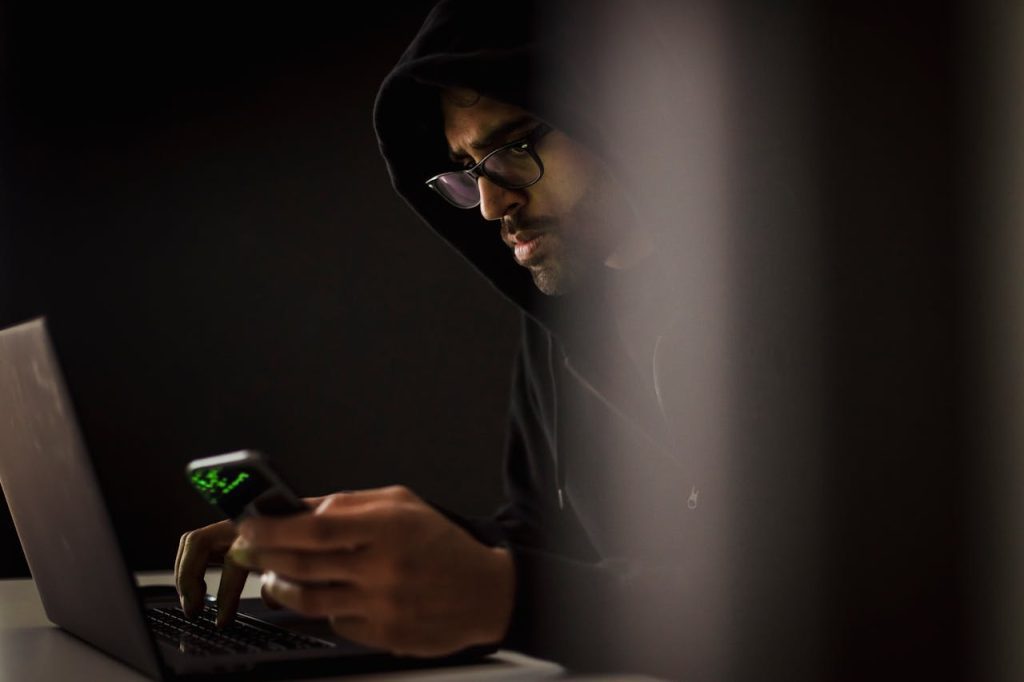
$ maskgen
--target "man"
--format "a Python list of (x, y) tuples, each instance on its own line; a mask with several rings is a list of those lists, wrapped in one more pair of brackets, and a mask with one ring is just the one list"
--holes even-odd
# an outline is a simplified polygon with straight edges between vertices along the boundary
[(512, 648), (581, 668), (638, 669), (668, 675), (712, 676), (719, 656), (723, 571), (714, 535), (716, 512), (724, 506), (713, 467), (698, 457), (684, 456), (666, 413), (664, 379), (674, 363), (665, 351), (674, 321), (672, 297), (655, 244), (593, 120), (565, 113), (570, 109), (533, 70), (551, 44), (537, 15), (524, 4), (499, 22), (485, 3), (441, 2), (382, 86), (375, 107), (376, 132), (396, 190), (421, 217), (523, 311), (522, 346), (516, 361), (505, 462), (508, 505), (491, 519), (462, 519), (432, 506), (403, 487), (335, 494), (311, 501), (313, 515), (215, 525), (183, 535), (175, 568), (184, 610), (195, 611), (205, 590), (201, 575), (209, 562), (225, 562), (218, 598), (221, 622), (232, 618), (248, 570), (262, 571), (264, 598), (307, 615), (328, 618), (337, 633), (361, 643), (416, 657), (439, 655), (482, 644)]

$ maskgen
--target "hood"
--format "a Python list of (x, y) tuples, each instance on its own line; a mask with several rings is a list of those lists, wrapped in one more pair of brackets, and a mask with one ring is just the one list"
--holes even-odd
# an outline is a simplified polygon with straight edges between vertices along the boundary
[[(598, 123), (593, 117), (593, 87), (586, 87), (566, 47), (569, 7), (567, 3), (517, 2), (511, 12), (506, 5), (469, 0), (443, 0), (430, 11), (420, 30), (379, 89), (374, 108), (374, 127), (395, 191), (437, 233), (510, 300), (550, 328), (573, 306), (571, 296), (548, 297), (537, 290), (528, 271), (515, 262), (507, 246), (500, 240), (498, 223), (485, 221), (478, 210), (455, 209), (425, 185), (426, 179), (453, 166), (448, 156), (437, 89), (446, 86), (462, 86), (525, 109), (539, 119), (584, 144), (599, 155), (605, 147)], [(557, 94), (545, 88), (544, 83), (558, 83)], [(574, 21), (575, 34), (589, 29)], [(587, 299), (593, 306), (593, 287), (589, 287)], [(592, 11), (578, 16), (594, 16)]]
[[(374, 107), (374, 126), (394, 189), (421, 219), (507, 298), (557, 337), (562, 359), (549, 354), (549, 362), (559, 362), (610, 409), (639, 428), (657, 448), (667, 440), (662, 417), (646, 379), (629, 363), (621, 311), (652, 307), (645, 300), (653, 290), (661, 296), (669, 289), (653, 284), (662, 276), (664, 256), (657, 252), (629, 271), (598, 268), (581, 276), (570, 293), (548, 297), (537, 289), (528, 270), (518, 265), (500, 237), (498, 222), (484, 220), (479, 210), (461, 210), (452, 206), (425, 185), (426, 179), (453, 167), (443, 130), (439, 89), (448, 86), (466, 87), (497, 100), (516, 105), (581, 144), (600, 159), (616, 180), (625, 184), (628, 196), (642, 184), (645, 167), (635, 162), (636, 149), (622, 145), (619, 158), (608, 111), (610, 78), (605, 77), (609, 56), (593, 46), (605, 46), (618, 28), (610, 19), (612, 4), (598, 0), (533, 0), (512, 5), (469, 0), (442, 0), (430, 11), (421, 28), (380, 87)], [(559, 485), (565, 480), (565, 460), (556, 455)], [(549, 364), (551, 386), (556, 384), (554, 367)], [(641, 372), (648, 373), (651, 360), (646, 359)], [(659, 301), (651, 318), (661, 317)], [(631, 10), (643, 3), (633, 0)]]

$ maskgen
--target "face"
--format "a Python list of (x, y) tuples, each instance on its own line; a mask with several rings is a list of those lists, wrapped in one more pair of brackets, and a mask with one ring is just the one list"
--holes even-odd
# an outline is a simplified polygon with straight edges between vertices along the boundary
[[(599, 160), (560, 131), (552, 130), (537, 141), (536, 150), (544, 165), (544, 174), (537, 183), (523, 189), (504, 189), (485, 177), (478, 178), (481, 201), (479, 208), (484, 219), (500, 224), (500, 237), (510, 250), (510, 257), (529, 270), (537, 287), (545, 294), (558, 295), (568, 292), (588, 271), (607, 265), (615, 267), (630, 233), (630, 218), (627, 207)], [(526, 136), (540, 123), (522, 109), (465, 90), (453, 89), (444, 91), (441, 100), (447, 141), (453, 160), (468, 168), (496, 148)]]

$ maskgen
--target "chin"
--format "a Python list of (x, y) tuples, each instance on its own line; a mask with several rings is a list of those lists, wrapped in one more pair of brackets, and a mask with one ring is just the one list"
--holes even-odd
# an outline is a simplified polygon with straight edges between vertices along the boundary
[(568, 280), (570, 280), (561, 269), (556, 267), (549, 267), (535, 269), (531, 271), (534, 283), (543, 294), (551, 296), (560, 296), (566, 293), (570, 288)]
[(543, 294), (554, 297), (563, 295), (565, 293), (564, 289), (552, 285), (548, 283), (535, 280), (535, 283), (538, 288)]

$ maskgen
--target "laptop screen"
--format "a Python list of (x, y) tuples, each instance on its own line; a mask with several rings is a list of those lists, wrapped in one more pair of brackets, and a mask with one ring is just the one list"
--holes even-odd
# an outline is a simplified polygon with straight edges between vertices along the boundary
[(30, 569), (49, 620), (152, 677), (160, 678), (160, 665), (155, 646), (146, 629), (133, 578), (127, 568), (78, 425), (44, 318), (0, 331), (0, 441), (0, 481)]

